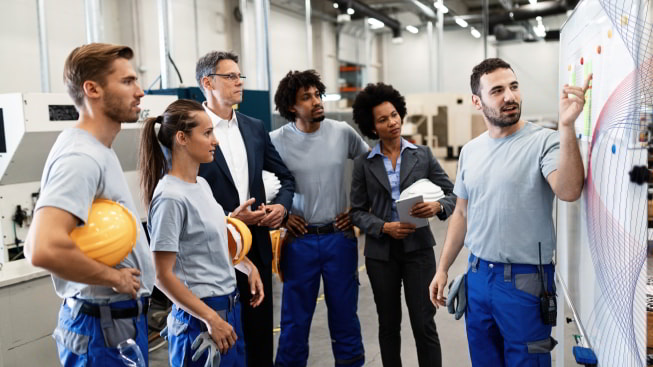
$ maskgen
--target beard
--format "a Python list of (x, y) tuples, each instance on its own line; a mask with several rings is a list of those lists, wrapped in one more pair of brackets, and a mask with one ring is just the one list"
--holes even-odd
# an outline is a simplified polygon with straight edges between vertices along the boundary
[(140, 112), (134, 112), (131, 107), (131, 103), (125, 102), (121, 98), (114, 94), (107, 93), (104, 98), (104, 112), (107, 117), (114, 121), (119, 122), (127, 122), (129, 123), (138, 121), (140, 116)]
[[(499, 109), (494, 109), (482, 104), (483, 114), (492, 125), (502, 128), (511, 126), (515, 124), (520, 120), (521, 114), (521, 103), (511, 103), (505, 105)], [(508, 107), (512, 106), (517, 108), (517, 113), (511, 116), (501, 116), (501, 109)]]
[(326, 117), (325, 114), (320, 115), (322, 116), (313, 117), (312, 120), (313, 123), (322, 122), (325, 118)]

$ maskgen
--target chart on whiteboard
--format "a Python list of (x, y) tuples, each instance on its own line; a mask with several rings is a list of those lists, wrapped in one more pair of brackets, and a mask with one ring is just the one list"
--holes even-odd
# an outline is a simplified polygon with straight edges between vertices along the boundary
[(581, 148), (587, 172), (584, 192), (577, 209), (563, 205), (558, 220), (558, 258), (562, 258), (561, 277), (569, 287), (571, 297), (600, 366), (646, 366), (646, 258), (647, 226), (646, 185), (633, 183), (630, 178), (634, 167), (647, 165), (648, 126), (652, 118), (653, 75), (651, 45), (651, 21), (648, 17), (648, 0), (584, 0), (579, 5), (561, 31), (559, 84), (582, 85), (589, 74), (593, 75), (583, 112), (575, 122), (575, 129)]

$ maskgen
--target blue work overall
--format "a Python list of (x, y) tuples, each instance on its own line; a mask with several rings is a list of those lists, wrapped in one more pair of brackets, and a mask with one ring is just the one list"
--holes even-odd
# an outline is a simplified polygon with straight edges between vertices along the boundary
[[(56, 342), (61, 365), (65, 367), (102, 366), (120, 366), (124, 365), (117, 348), (106, 346), (103, 330), (102, 318), (85, 313), (82, 309), (85, 303), (98, 309), (98, 305), (90, 302), (74, 299), (66, 299), (59, 310), (58, 324), (52, 335)], [(117, 310), (132, 310), (136, 316), (131, 318), (134, 324), (136, 333), (132, 338), (139, 347), (147, 365), (148, 357), (148, 334), (147, 319), (144, 306), (150, 301), (146, 298), (142, 298), (138, 300), (126, 300), (108, 304), (111, 314)], [(112, 321), (111, 316), (107, 316), (109, 327)]]
[(357, 240), (346, 236), (344, 232), (338, 231), (332, 233), (320, 234), (307, 234), (299, 237), (284, 247), (281, 262), (284, 279), (279, 344), (275, 366), (280, 367), (306, 367), (309, 353), (308, 339), (319, 290), (321, 276), (324, 283), (324, 291), (328, 314), (328, 323), (336, 366), (362, 366), (365, 360), (359, 320), (357, 314), (358, 290), (358, 257)]
[[(553, 326), (543, 324), (540, 311), (540, 298), (542, 287), (537, 265), (519, 264), (508, 264), (486, 261), (471, 254), (469, 260), (469, 269), (466, 276), (467, 308), (465, 316), (468, 344), (473, 367), (551, 367), (551, 352), (556, 343), (550, 335)], [(554, 268), (552, 264), (543, 265), (544, 283), (549, 293), (555, 293), (554, 280)]]
[[(191, 347), (196, 337), (202, 332), (207, 330), (204, 322), (196, 318), (187, 312), (173, 304), (171, 312), (168, 318), (168, 340), (169, 362), (171, 366), (187, 367), (204, 367), (208, 354), (208, 350), (195, 363), (191, 359), (194, 353)], [(229, 295), (202, 298), (203, 302), (217, 312), (220, 317), (232, 326), (238, 338), (235, 344), (226, 353), (221, 355), (220, 367), (246, 367), (245, 343), (242, 330), (241, 309), (238, 290)]]

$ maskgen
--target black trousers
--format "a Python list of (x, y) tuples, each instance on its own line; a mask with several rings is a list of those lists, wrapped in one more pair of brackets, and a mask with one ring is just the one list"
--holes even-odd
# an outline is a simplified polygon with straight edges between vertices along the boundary
[(413, 334), (416, 344), (419, 367), (441, 367), (441, 349), (434, 319), (436, 310), (429, 298), (429, 285), (435, 273), (436, 267), (434, 251), (430, 248), (404, 253), (402, 241), (392, 240), (390, 244), (391, 248), (388, 261), (377, 260), (366, 257), (366, 266), (372, 289), (377, 310), (379, 325), (379, 341), (383, 367), (398, 367), (402, 366), (400, 353), (402, 308), (401, 307), (401, 287), (403, 282), (406, 302)]
[(240, 293), (242, 309), (242, 320), (247, 362), (248, 367), (273, 367), (273, 319), (272, 286), (272, 269), (271, 264), (264, 266), (258, 256), (251, 253), (248, 256), (257, 268), (261, 277), (264, 289), (264, 299), (262, 303), (255, 308), (250, 307), (251, 291), (249, 285), (247, 276), (239, 271), (236, 271), (238, 288)]

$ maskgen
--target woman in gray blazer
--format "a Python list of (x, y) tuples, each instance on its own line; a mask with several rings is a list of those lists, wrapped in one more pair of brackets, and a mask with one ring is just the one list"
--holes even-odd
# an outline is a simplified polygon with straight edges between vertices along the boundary
[(406, 113), (406, 104), (403, 96), (391, 86), (380, 83), (368, 85), (357, 97), (353, 105), (353, 118), (365, 136), (379, 141), (372, 151), (359, 156), (354, 163), (351, 193), (351, 219), (366, 235), (364, 255), (367, 271), (373, 291), (379, 322), (379, 339), (383, 367), (401, 366), (400, 350), (401, 288), (403, 282), (412, 330), (416, 343), (419, 367), (441, 366), (441, 349), (434, 319), (435, 309), (429, 299), (428, 287), (436, 269), (434, 250), (435, 241), (429, 226), (417, 228), (410, 223), (400, 223), (396, 205), (400, 192), (419, 179), (427, 178), (443, 190), (445, 197), (437, 201), (414, 204), (410, 215), (425, 218), (436, 216), (443, 221), (452, 213), (455, 205), (452, 183), (432, 154), (430, 148), (412, 144), (401, 137), (401, 126)]

